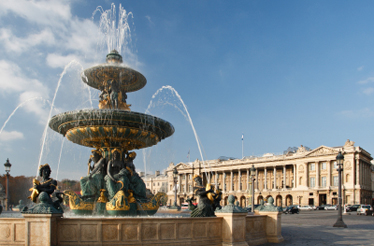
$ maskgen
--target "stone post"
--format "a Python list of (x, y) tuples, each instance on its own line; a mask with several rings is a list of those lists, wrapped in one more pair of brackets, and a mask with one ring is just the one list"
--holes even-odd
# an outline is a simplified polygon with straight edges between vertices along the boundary
[(40, 246), (44, 246), (57, 245), (57, 219), (63, 216), (61, 214), (22, 214), (25, 219), (25, 232), (26, 238), (25, 236), (26, 241), (25, 245), (30, 246), (36, 245)]
[(271, 212), (259, 211), (260, 216), (261, 215), (266, 215), (266, 236), (269, 243), (279, 243), (283, 241), (284, 240), (281, 234), (281, 213), (279, 212)]

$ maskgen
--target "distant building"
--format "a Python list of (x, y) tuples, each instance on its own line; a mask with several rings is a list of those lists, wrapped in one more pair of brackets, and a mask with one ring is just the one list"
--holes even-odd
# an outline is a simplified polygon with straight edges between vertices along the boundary
[(170, 164), (166, 171), (168, 187), (168, 204), (172, 204), (174, 200), (173, 183), (173, 170), (176, 166), (178, 173), (178, 186), (177, 203), (180, 204), (193, 195), (193, 182), (192, 177), (196, 174), (202, 175), (204, 186), (208, 183), (217, 184), (223, 193), (222, 205), (226, 205), (228, 196), (232, 194), (237, 198), (241, 206), (248, 206), (248, 200), (250, 196), (250, 169), (253, 164), (256, 169), (255, 185), (255, 203), (257, 204), (264, 198), (273, 197), (277, 206), (286, 206), (294, 204), (307, 205), (338, 204), (338, 174), (336, 162), (336, 156), (340, 150), (344, 156), (344, 163), (342, 175), (342, 196), (343, 204), (351, 204), (372, 203), (374, 188), (374, 166), (370, 163), (373, 159), (369, 153), (359, 146), (354, 146), (354, 142), (347, 140), (344, 146), (334, 147), (321, 146), (312, 150), (302, 146), (292, 151), (287, 151), (282, 155), (267, 154), (262, 157), (246, 157), (242, 159), (219, 159), (202, 162), (198, 160), (188, 163)]
[(150, 190), (153, 194), (156, 194), (158, 192), (162, 192), (166, 193), (168, 192), (168, 188), (167, 177), (166, 173), (161, 173), (160, 171), (156, 171), (154, 175), (148, 175), (150, 174), (145, 175), (143, 171), (139, 173), (141, 178), (142, 178), (146, 185), (146, 188)]
[(5, 209), (6, 195), (5, 189), (0, 183), (0, 205), (4, 207), (2, 208)]

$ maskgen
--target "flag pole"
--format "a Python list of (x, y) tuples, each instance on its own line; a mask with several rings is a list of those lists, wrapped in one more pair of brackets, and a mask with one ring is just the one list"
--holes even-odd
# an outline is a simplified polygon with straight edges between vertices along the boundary
[(244, 147), (243, 149), (244, 141), (244, 135), (242, 132), (242, 160), (244, 157)]

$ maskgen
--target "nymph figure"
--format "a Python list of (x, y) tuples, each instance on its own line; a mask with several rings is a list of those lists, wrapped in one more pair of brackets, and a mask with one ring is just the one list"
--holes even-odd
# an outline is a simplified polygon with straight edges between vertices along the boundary
[(115, 80), (111, 80), (107, 82), (110, 83), (110, 89), (109, 93), (112, 107), (114, 109), (118, 109), (118, 98), (119, 90), (117, 82)]
[(193, 209), (191, 213), (191, 217), (215, 217), (213, 205), (212, 207), (212, 201), (208, 198), (208, 194), (213, 193), (213, 188), (210, 188), (208, 191), (203, 185), (201, 177), (198, 175), (194, 175), (193, 180), (197, 183), (194, 187), (194, 194), (198, 196), (199, 197), (199, 201), (197, 206)]
[[(99, 150), (92, 150), (92, 154), (88, 161), (88, 176), (80, 179), (81, 188), (83, 199), (87, 200), (95, 199), (100, 196), (100, 190), (103, 189), (105, 184), (104, 179), (106, 172), (106, 159), (102, 157), (102, 156)], [(91, 162), (93, 162), (93, 166), (91, 166)]]
[(27, 197), (30, 199), (35, 203), (37, 198), (41, 192), (46, 192), (50, 197), (57, 187), (57, 181), (51, 178), (50, 179), (51, 169), (48, 163), (39, 167), (39, 176), (42, 177), (42, 181), (40, 182), (34, 178), (33, 183), (33, 188), (30, 189), (32, 192), (31, 196)]
[(107, 170), (107, 174), (105, 177), (106, 185), (108, 193), (108, 197), (110, 201), (113, 197), (120, 189), (124, 191), (127, 196), (128, 194), (129, 182), (129, 177), (131, 177), (131, 171), (127, 169), (126, 168), (125, 164), (121, 158), (120, 159), (121, 154), (119, 150), (115, 148), (112, 152), (112, 158), (108, 163)]

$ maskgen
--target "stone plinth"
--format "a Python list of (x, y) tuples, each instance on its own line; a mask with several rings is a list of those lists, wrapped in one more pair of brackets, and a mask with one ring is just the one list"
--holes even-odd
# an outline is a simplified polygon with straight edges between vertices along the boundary
[(216, 216), (222, 218), (222, 246), (248, 246), (248, 243), (246, 241), (246, 219), (247, 213), (217, 213)]
[(44, 246), (57, 245), (57, 237), (56, 239), (57, 230), (56, 223), (58, 218), (61, 218), (62, 214), (23, 214), (25, 221), (25, 245), (30, 246), (36, 245), (40, 246)]
[(266, 228), (266, 233), (267, 241), (271, 243), (278, 243), (283, 241), (284, 240), (281, 234), (281, 213), (279, 212), (265, 212), (259, 211), (258, 213), (261, 215), (266, 215), (266, 225), (265, 230)]

